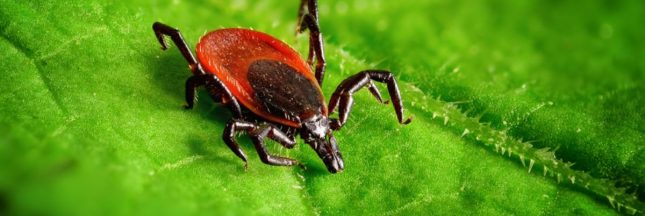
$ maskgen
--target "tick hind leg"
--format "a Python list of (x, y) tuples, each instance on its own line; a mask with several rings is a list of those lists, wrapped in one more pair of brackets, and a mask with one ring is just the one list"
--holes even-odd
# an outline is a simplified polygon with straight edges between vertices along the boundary
[(170, 36), (172, 40), (178, 48), (184, 57), (188, 61), (191, 71), (196, 75), (201, 75), (205, 74), (201, 66), (197, 61), (190, 50), (189, 46), (186, 43), (178, 29), (169, 26), (159, 22), (155, 22), (153, 25), (153, 30), (158, 40), (162, 47), (162, 50), (166, 50), (168, 46), (164, 39), (164, 35)]
[(234, 118), (239, 119), (243, 119), (242, 112), (239, 104), (235, 97), (233, 97), (230, 91), (226, 87), (216, 76), (212, 75), (193, 75), (187, 79), (186, 84), (186, 91), (185, 95), (186, 105), (183, 107), (187, 109), (192, 109), (196, 100), (196, 89), (201, 86), (205, 86), (207, 89), (211, 97), (215, 102), (224, 104), (228, 106), (232, 113)]
[(196, 100), (196, 89), (200, 86), (206, 86), (211, 96), (216, 102), (227, 104), (231, 110), (235, 118), (242, 118), (242, 115), (240, 107), (237, 101), (225, 85), (216, 76), (212, 75), (206, 74), (199, 63), (195, 58), (182, 36), (179, 30), (159, 22), (155, 22), (152, 27), (158, 40), (161, 45), (163, 50), (166, 50), (168, 45), (164, 39), (164, 35), (170, 36), (173, 41), (189, 64), (190, 69), (194, 75), (189, 78), (186, 82), (186, 92), (185, 97), (186, 103), (185, 108), (190, 109), (192, 108)]
[(196, 75), (189, 77), (186, 81), (186, 93), (185, 95), (186, 105), (183, 107), (187, 109), (192, 109), (194, 104), (196, 101), (196, 89), (200, 86), (202, 86), (206, 84), (206, 79), (207, 81), (206, 75)]
[(245, 169), (247, 166), (247, 158), (244, 152), (240, 148), (235, 139), (235, 135), (239, 132), (244, 131), (248, 133), (262, 162), (270, 165), (281, 166), (289, 166), (296, 165), (298, 162), (292, 159), (278, 156), (273, 156), (267, 152), (264, 142), (264, 138), (268, 137), (269, 138), (276, 141), (288, 149), (293, 148), (296, 143), (294, 139), (291, 138), (274, 126), (269, 124), (264, 124), (258, 125), (254, 123), (233, 119), (227, 123), (223, 138), (228, 147), (240, 158), (245, 162)]
[(298, 12), (298, 25), (297, 32), (301, 33), (308, 29), (310, 33), (309, 42), (309, 52), (307, 60), (308, 64), (313, 67), (313, 59), (316, 58), (315, 72), (315, 76), (319, 84), (322, 85), (326, 65), (326, 61), (324, 55), (324, 48), (322, 36), (319, 25), (318, 20), (318, 13), (317, 0), (301, 0), (300, 8)]
[(337, 107), (339, 110), (339, 119), (332, 119), (331, 125), (331, 129), (338, 130), (346, 123), (353, 104), (353, 93), (366, 86), (379, 102), (387, 104), (387, 101), (383, 102), (380, 93), (372, 81), (386, 83), (397, 117), (399, 123), (404, 124), (408, 124), (413, 119), (410, 117), (404, 120), (403, 115), (403, 111), (404, 109), (397, 82), (393, 76), (389, 71), (379, 70), (368, 70), (360, 72), (346, 79), (340, 84), (332, 95), (329, 104), (329, 112), (333, 113)]

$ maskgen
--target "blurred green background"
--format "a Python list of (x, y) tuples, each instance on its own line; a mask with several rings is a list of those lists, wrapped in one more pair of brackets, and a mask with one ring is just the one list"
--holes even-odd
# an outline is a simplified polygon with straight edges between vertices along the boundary
[(293, 151), (269, 142), (269, 151), (301, 160), (307, 169), (264, 166), (245, 136), (239, 137), (251, 161), (246, 172), (241, 162), (220, 140), (224, 124), (231, 117), (227, 110), (209, 101), (206, 93), (194, 110), (182, 110), (184, 81), (190, 75), (185, 62), (174, 46), (162, 53), (151, 29), (152, 22), (160, 21), (180, 29), (189, 44), (196, 44), (200, 36), (210, 30), (226, 27), (248, 27), (276, 36), (304, 54), (307, 49), (307, 34), (295, 37), (297, 0), (237, 1), (126, 1), (115, 3), (96, 1), (0, 1), (0, 215), (312, 215), (361, 214), (380, 215), (432, 214), (445, 215), (617, 215), (605, 198), (538, 174), (528, 173), (518, 160), (504, 157), (470, 139), (462, 138), (459, 124), (445, 126), (424, 108), (424, 102), (439, 97), (444, 101), (464, 101), (459, 107), (483, 118), (493, 129), (506, 130), (516, 139), (533, 140), (535, 148), (557, 148), (557, 156), (597, 178), (608, 178), (645, 201), (645, 160), (644, 35), (645, 1), (553, 1), (456, 1), (440, 0), (418, 1), (320, 1), (320, 22), (326, 45), (328, 68), (323, 90), (328, 96), (342, 79), (366, 68), (390, 69), (401, 84), (407, 113), (416, 117), (409, 126), (398, 125), (391, 107), (378, 105), (366, 91), (357, 94), (354, 109), (346, 127), (335, 134), (345, 157), (346, 172), (330, 175), (312, 150), (301, 142)]

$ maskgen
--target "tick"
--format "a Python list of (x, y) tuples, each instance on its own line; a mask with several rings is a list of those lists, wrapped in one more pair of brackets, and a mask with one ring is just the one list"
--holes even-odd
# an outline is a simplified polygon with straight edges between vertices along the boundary
[[(335, 90), (326, 106), (321, 89), (326, 65), (323, 46), (323, 39), (319, 28), (317, 0), (302, 0), (298, 13), (298, 33), (309, 30), (309, 53), (306, 61), (293, 49), (279, 40), (265, 33), (242, 28), (228, 28), (211, 31), (202, 36), (196, 47), (197, 59), (192, 53), (178, 30), (167, 25), (157, 22), (153, 23), (153, 30), (164, 51), (168, 48), (163, 35), (169, 36), (188, 62), (192, 75), (186, 80), (185, 108), (190, 109), (194, 106), (196, 88), (203, 86), (216, 103), (222, 103), (230, 109), (233, 117), (226, 125), (222, 139), (232, 151), (247, 164), (247, 156), (240, 148), (235, 139), (237, 133), (245, 132), (249, 135), (262, 162), (272, 165), (283, 166), (290, 166), (298, 164), (296, 160), (270, 154), (265, 147), (264, 139), (269, 138), (290, 149), (296, 144), (295, 136), (298, 135), (315, 150), (326, 166), (329, 172), (336, 173), (344, 169), (343, 158), (333, 133), (341, 128), (346, 123), (353, 104), (353, 94), (364, 87), (368, 88), (372, 95), (381, 103), (386, 104), (373, 81), (386, 83), (399, 124), (408, 124), (412, 118), (404, 119), (403, 114), (404, 109), (398, 86), (394, 76), (387, 70), (364, 70), (344, 80)], [(338, 109), (339, 114), (337, 119), (328, 116)]]

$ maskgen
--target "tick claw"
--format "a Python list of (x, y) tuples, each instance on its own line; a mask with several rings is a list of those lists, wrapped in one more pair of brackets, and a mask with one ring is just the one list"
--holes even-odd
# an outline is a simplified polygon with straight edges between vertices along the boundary
[(411, 123), (412, 119), (413, 121), (414, 116), (409, 116), (405, 121), (400, 124), (402, 124), (406, 125), (410, 123)]
[(303, 33), (307, 28), (306, 24), (304, 20), (304, 18), (297, 24), (296, 29), (296, 35)]

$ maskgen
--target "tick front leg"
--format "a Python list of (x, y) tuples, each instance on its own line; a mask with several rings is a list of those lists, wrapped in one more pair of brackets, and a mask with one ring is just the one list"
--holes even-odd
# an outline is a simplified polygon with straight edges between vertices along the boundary
[(237, 132), (244, 131), (248, 132), (251, 138), (261, 160), (266, 164), (282, 166), (289, 166), (297, 164), (297, 161), (288, 158), (270, 155), (267, 151), (264, 142), (264, 138), (268, 137), (276, 141), (287, 148), (293, 148), (296, 143), (294, 139), (289, 137), (274, 126), (268, 124), (264, 124), (259, 126), (253, 123), (234, 119), (227, 123), (223, 138), (228, 147), (240, 158), (245, 162), (245, 168), (247, 165), (247, 158), (235, 140), (235, 136)]
[(315, 75), (319, 85), (322, 85), (326, 65), (326, 61), (324, 55), (324, 48), (322, 36), (319, 25), (318, 18), (318, 13), (317, 0), (302, 0), (301, 3), (300, 8), (298, 12), (299, 20), (297, 32), (301, 33), (308, 29), (310, 33), (309, 42), (309, 52), (307, 62), (311, 66), (313, 66), (313, 58), (316, 58)]
[(295, 140), (291, 139), (286, 135), (277, 129), (273, 126), (265, 124), (254, 130), (249, 133), (253, 142), (257, 152), (262, 162), (270, 165), (281, 166), (290, 166), (298, 164), (297, 161), (289, 158), (271, 155), (267, 152), (266, 147), (264, 144), (264, 138), (268, 136), (270, 138), (277, 141), (287, 148), (292, 148), (295, 144)]
[(388, 103), (382, 101), (378, 89), (373, 85), (372, 81), (382, 82), (387, 84), (388, 89), (399, 123), (403, 124), (407, 124), (411, 122), (412, 118), (403, 119), (403, 111), (404, 109), (397, 82), (394, 77), (389, 71), (379, 70), (365, 70), (344, 80), (333, 93), (329, 103), (329, 112), (333, 113), (337, 107), (339, 110), (339, 119), (333, 119), (330, 126), (333, 130), (338, 130), (346, 123), (353, 104), (353, 93), (354, 93), (367, 85), (372, 94), (382, 103)]

